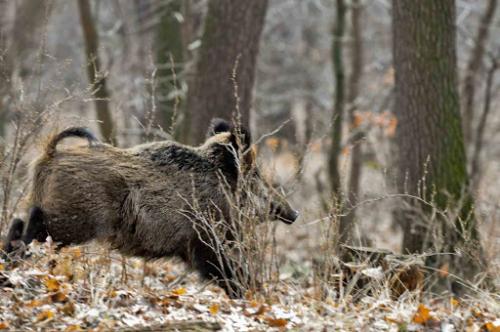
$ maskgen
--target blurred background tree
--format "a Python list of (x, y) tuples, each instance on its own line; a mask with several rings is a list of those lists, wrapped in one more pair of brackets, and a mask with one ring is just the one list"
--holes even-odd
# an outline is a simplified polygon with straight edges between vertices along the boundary
[[(364, 45), (362, 35), (362, 29), (361, 25), (363, 12), (363, 3), (359, 0), (353, 0), (351, 6), (350, 12), (351, 18), (351, 30), (350, 35), (352, 39), (350, 47), (350, 55), (351, 61), (350, 76), (347, 84), (346, 99), (347, 113), (348, 119), (349, 139), (352, 143), (351, 151), (350, 171), (348, 181), (345, 206), (350, 207), (354, 206), (359, 202), (360, 184), (363, 158), (362, 153), (362, 144), (364, 139), (364, 133), (359, 124), (358, 119), (359, 90), (363, 72), (363, 61)], [(340, 242), (352, 242), (352, 235), (356, 218), (356, 211), (352, 210), (344, 217), (340, 219)]]
[[(333, 110), (332, 115), (331, 143), (329, 159), (329, 174), (334, 202), (333, 204), (339, 206), (343, 204), (339, 165), (339, 160), (342, 148), (342, 133), (344, 116), (345, 92), (345, 77), (344, 68), (343, 49), (346, 14), (346, 5), (344, 0), (336, 0), (336, 9), (335, 24), (333, 28), (332, 59), (333, 69), (333, 73), (335, 81)], [(345, 232), (343, 225), (342, 223), (339, 229), (341, 238)]]
[[(428, 202), (422, 205), (421, 201), (410, 199), (413, 206), (417, 205), (429, 213), (428, 219), (418, 214), (406, 213), (401, 221), (404, 231), (402, 250), (409, 253), (422, 252), (438, 252), (451, 254), (430, 256), (427, 261), (436, 268), (449, 265), (450, 272), (467, 280), (486, 270), (486, 262), (479, 239), (475, 215), (472, 209), (473, 200), (470, 194), (459, 102), (456, 51), (455, 4), (453, 0), (431, 1), (393, 0), (393, 45), (395, 76), (395, 98), (394, 111), (398, 121), (396, 136), (399, 154), (398, 191), (419, 197)], [(428, 204), (435, 204), (438, 209), (449, 213), (432, 217), (432, 207)]]
[(101, 69), (101, 63), (98, 51), (99, 45), (99, 39), (92, 16), (90, 4), (88, 0), (78, 0), (78, 5), (82, 30), (85, 46), (85, 50), (87, 61), (87, 72), (89, 83), (93, 92), (96, 114), (103, 139), (108, 142), (115, 142), (115, 135), (113, 127), (113, 122), (108, 102), (109, 98), (109, 94), (106, 85), (106, 79), (105, 74)]
[(488, 0), (487, 5), (481, 17), (474, 41), (474, 45), (467, 63), (463, 83), (462, 93), (463, 103), (463, 118), (464, 138), (466, 143), (470, 143), (473, 137), (474, 103), (476, 88), (476, 81), (479, 70), (483, 62), (484, 54), (486, 50), (486, 44), (490, 31), (490, 25), (492, 24), (498, 1), (496, 0)]
[(158, 124), (175, 138), (179, 138), (181, 126), (179, 124), (182, 114), (182, 102), (183, 96), (182, 83), (184, 63), (187, 59), (187, 36), (185, 32), (185, 26), (189, 24), (188, 19), (187, 10), (189, 10), (189, 1), (175, 0), (167, 4), (160, 17), (155, 34), (155, 42), (156, 48), (155, 52), (156, 78), (158, 82), (157, 87), (157, 95), (158, 101), (157, 110)]
[(210, 0), (208, 6), (208, 11), (205, 19), (203, 36), (201, 40), (201, 48), (198, 56), (194, 79), (192, 80), (188, 94), (187, 107), (189, 114), (189, 141), (193, 143), (199, 143), (203, 140), (205, 133), (199, 128), (205, 128), (212, 118), (217, 116), (231, 119), (245, 127), (249, 126), (250, 114), (255, 76), (255, 68), (261, 33), (268, 4), (267, 0), (243, 1), (221, 0)]

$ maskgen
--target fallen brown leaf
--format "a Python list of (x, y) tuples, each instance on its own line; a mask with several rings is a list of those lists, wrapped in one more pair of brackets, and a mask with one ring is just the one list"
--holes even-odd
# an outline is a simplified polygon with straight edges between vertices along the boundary
[(218, 304), (215, 303), (213, 304), (209, 307), (209, 310), (212, 315), (216, 315), (219, 311), (220, 307)]
[(385, 316), (384, 319), (386, 322), (395, 324), (400, 325), (402, 322), (396, 319), (392, 318), (388, 316)]
[(32, 308), (38, 307), (46, 303), (46, 301), (42, 301), (37, 299), (35, 299), (30, 301), (23, 304), (27, 307)]
[(487, 322), (482, 326), (482, 330), (490, 332), (500, 332), (500, 325), (495, 325), (491, 322)]
[(421, 324), (426, 324), (430, 319), (431, 321), (432, 317), (430, 314), (430, 311), (425, 305), (421, 304), (418, 307), (417, 311), (414, 316), (412, 320), (414, 323)]
[(70, 301), (69, 301), (60, 309), (65, 315), (69, 316), (73, 316), (75, 312), (75, 304)]
[(83, 331), (83, 329), (78, 325), (70, 325), (63, 331), (68, 332)]
[(259, 316), (267, 312), (268, 311), (268, 307), (264, 304), (261, 304), (255, 312), (247, 310), (244, 310), (244, 315), (248, 317), (253, 316)]
[(59, 291), (54, 294), (50, 295), (52, 296), (50, 297), (52, 302), (65, 302), (67, 299), (67, 297), (65, 293)]
[(171, 295), (178, 296), (185, 295), (186, 293), (187, 292), (185, 288), (180, 288), (176, 289), (171, 292), (173, 294)]
[(60, 283), (57, 279), (49, 277), (47, 277), (46, 279), (45, 277), (44, 283), (46, 287), (49, 292), (55, 292), (59, 291), (60, 287)]
[(39, 322), (53, 319), (54, 317), (54, 312), (53, 312), (50, 310), (46, 310), (41, 312), (36, 316), (36, 321)]
[(265, 319), (267, 324), (271, 327), (276, 327), (281, 328), (279, 327), (284, 327), (288, 324), (288, 320), (281, 318), (274, 318), (268, 317)]

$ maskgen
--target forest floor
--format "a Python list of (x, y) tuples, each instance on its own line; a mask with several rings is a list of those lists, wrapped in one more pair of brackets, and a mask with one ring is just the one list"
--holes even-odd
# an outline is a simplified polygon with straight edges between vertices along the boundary
[(302, 331), (500, 331), (500, 305), (498, 295), (482, 293), (470, 298), (459, 300), (449, 296), (433, 297), (407, 293), (397, 300), (391, 299), (386, 289), (381, 288), (371, 296), (365, 296), (354, 302), (349, 297), (339, 300), (332, 296), (321, 297), (313, 277), (307, 273), (298, 279), (285, 270), (274, 285), (268, 285), (270, 296), (250, 296), (244, 300), (231, 300), (217, 287), (209, 283), (201, 283), (194, 273), (186, 273), (184, 266), (174, 261), (158, 261), (145, 264), (138, 259), (123, 260), (121, 256), (94, 245), (66, 248), (56, 253), (51, 245), (32, 243), (30, 247), (30, 256), (12, 266), (0, 260), (0, 329), (19, 330), (52, 330), (73, 331), (88, 330), (101, 331), (116, 330), (245, 331), (291, 330)]

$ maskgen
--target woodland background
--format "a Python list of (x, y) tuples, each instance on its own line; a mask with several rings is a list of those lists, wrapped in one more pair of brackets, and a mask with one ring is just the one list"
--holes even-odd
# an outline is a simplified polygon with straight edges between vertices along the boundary
[[(91, 127), (102, 139), (124, 148), (152, 140), (173, 139), (193, 146), (202, 142), (209, 120), (216, 115), (250, 127), (258, 150), (259, 164), (268, 179), (283, 189), (302, 216), (293, 226), (272, 225), (273, 242), (261, 248), (272, 253), (267, 291), (239, 304), (241, 313), (232, 320), (233, 308), (215, 290), (195, 296), (187, 281), (157, 283), (182, 273), (175, 263), (158, 262), (147, 268), (137, 261), (114, 257), (112, 253), (92, 255), (92, 248), (68, 253), (76, 270), (80, 263), (88, 274), (48, 270), (50, 257), (64, 267), (68, 259), (41, 246), (33, 254), (50, 252), (46, 261), (40, 258), (36, 270), (43, 275), (38, 296), (21, 294), (19, 309), (0, 312), (0, 327), (45, 324), (49, 327), (99, 328), (159, 324), (188, 317), (219, 323), (226, 329), (240, 322), (245, 328), (294, 327), (357, 329), (379, 324), (375, 329), (465, 327), (489, 329), (500, 326), (498, 297), (491, 287), (499, 287), (500, 249), (500, 124), (499, 105), (500, 17), (497, 0), (388, 1), (338, 0), (133, 0), (44, 0), (0, 0), (0, 63), (1, 207), (0, 232), (4, 234), (14, 214), (22, 214), (21, 201), (29, 183), (28, 168), (46, 134), (73, 124)], [(381, 295), (388, 284), (380, 283), (379, 292), (361, 305), (351, 302), (354, 294), (333, 288), (330, 277), (335, 273), (325, 268), (325, 257), (344, 255), (341, 243), (386, 249), (420, 259), (426, 273), (426, 298), (415, 294), (397, 300)], [(135, 322), (125, 315), (144, 316), (128, 312), (146, 298), (144, 287), (170, 290), (155, 304), (170, 313)], [(83, 299), (76, 285), (87, 283), (96, 272), (92, 299)], [(30, 303), (46, 292), (65, 295), (65, 299)], [(3, 274), (12, 279), (12, 272), (25, 276), (35, 267), (26, 265)], [(16, 302), (9, 292), (1, 304), (7, 308)], [(117, 273), (122, 275), (120, 286), (107, 284)], [(117, 316), (105, 319), (102, 313), (112, 307)], [(456, 296), (465, 294), (469, 300), (455, 305)], [(191, 301), (200, 301), (198, 309), (185, 306)], [(98, 273), (100, 263), (108, 266), (106, 274)], [(63, 308), (74, 302), (74, 308), (66, 313)], [(381, 303), (389, 309), (389, 316), (380, 307)], [(87, 321), (90, 311), (97, 317)]]

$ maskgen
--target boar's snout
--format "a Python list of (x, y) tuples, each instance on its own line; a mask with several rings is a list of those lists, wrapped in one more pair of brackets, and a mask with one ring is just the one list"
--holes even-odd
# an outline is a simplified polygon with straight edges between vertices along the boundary
[(274, 203), (275, 202), (271, 203), (271, 215), (277, 219), (287, 224), (291, 224), (296, 221), (300, 214), (299, 211), (295, 210), (286, 202)]

